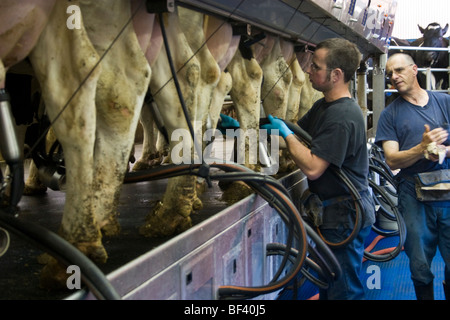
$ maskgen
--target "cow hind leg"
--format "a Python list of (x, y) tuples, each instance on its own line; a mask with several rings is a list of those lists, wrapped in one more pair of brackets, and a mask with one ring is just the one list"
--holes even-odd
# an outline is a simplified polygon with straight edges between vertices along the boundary
[[(261, 97), (261, 88), (263, 73), (261, 68), (255, 58), (250, 59), (244, 58), (238, 50), (233, 58), (227, 68), (232, 78), (232, 87), (230, 91), (230, 95), (234, 103), (236, 114), (242, 130), (245, 132), (259, 132), (260, 105)], [(218, 183), (223, 191), (221, 200), (225, 201), (230, 204), (234, 203), (246, 197), (254, 191), (249, 186), (242, 182), (237, 181), (230, 183)], [(234, 152), (238, 155), (238, 162), (253, 170), (259, 171), (260, 167), (255, 158), (251, 159), (251, 155), (255, 156), (254, 145), (250, 145), (251, 139), (237, 139), (236, 147)]]
[[(196, 178), (191, 176), (169, 177), (166, 190), (161, 201), (149, 214), (145, 222), (140, 229), (140, 233), (145, 236), (152, 237), (166, 236), (178, 233), (187, 229), (191, 226), (190, 214), (201, 207), (201, 202), (197, 196), (196, 189)], [(171, 155), (171, 162), (178, 162), (173, 159), (172, 151), (175, 146), (183, 145), (190, 140), (189, 148), (192, 147), (192, 140), (187, 139), (181, 142), (173, 140), (172, 134), (176, 131), (190, 134), (181, 107), (179, 98), (173, 82), (170, 78), (171, 72), (167, 61), (165, 47), (161, 51), (152, 68), (152, 76), (150, 87), (168, 132)], [(175, 65), (183, 65), (189, 61), (177, 74), (183, 97), (186, 107), (191, 118), (195, 120), (195, 113), (198, 100), (198, 94), (201, 71), (200, 63), (190, 47), (179, 24), (177, 13), (164, 15), (164, 22), (170, 48), (178, 48), (170, 51)], [(189, 152), (189, 162), (192, 157), (192, 148)]]
[[(126, 171), (143, 102), (151, 78), (151, 69), (138, 41), (133, 25), (128, 24), (102, 61), (102, 73), (99, 79), (96, 94), (97, 121), (94, 159), (95, 167), (95, 175), (93, 204), (98, 223), (105, 235), (117, 235), (120, 231), (117, 208), (123, 180)], [(88, 26), (89, 34), (98, 52), (103, 54), (110, 43), (108, 36), (119, 34), (121, 26), (125, 26), (131, 14), (129, 1), (114, 1), (114, 6), (116, 29), (107, 24), (98, 24), (98, 18), (102, 17), (101, 21), (108, 21), (110, 15), (103, 10), (111, 2), (106, 0), (88, 2), (85, 11), (85, 21)]]
[(182, 176), (169, 179), (166, 191), (162, 201), (158, 202), (151, 213), (147, 217), (145, 222), (140, 229), (140, 233), (147, 237), (161, 237), (175, 235), (188, 229), (193, 225), (190, 217), (192, 210), (198, 209), (201, 204), (197, 200), (195, 185), (196, 177), (188, 176)]
[[(71, 30), (60, 26), (65, 26), (67, 17), (66, 10), (68, 4), (64, 1), (57, 1), (48, 23), (30, 57), (36, 76), (40, 83), (49, 118), (54, 121), (52, 126), (64, 150), (66, 169), (66, 198), (62, 220), (59, 232), (63, 238), (78, 248), (95, 262), (106, 262), (107, 254), (101, 242), (101, 236), (91, 203), (93, 176), (93, 155), (95, 136), (95, 94), (97, 82), (100, 72), (100, 68), (94, 69), (99, 57), (86, 35), (84, 28)], [(54, 262), (47, 265), (40, 276), (54, 279), (59, 278), (54, 270), (58, 265)], [(84, 85), (71, 100), (69, 99), (77, 89), (82, 79), (86, 79)], [(56, 115), (61, 112), (67, 101), (72, 101), (67, 106), (55, 122)], [(60, 274), (66, 273), (64, 269), (59, 269)]]

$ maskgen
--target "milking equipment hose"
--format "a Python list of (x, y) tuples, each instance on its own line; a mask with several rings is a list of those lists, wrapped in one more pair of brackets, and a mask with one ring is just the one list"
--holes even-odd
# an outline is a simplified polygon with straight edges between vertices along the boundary
[[(281, 279), (277, 279), (283, 268), (279, 268), (277, 274), (269, 284), (257, 287), (227, 286), (221, 286), (218, 290), (219, 297), (223, 299), (246, 299), (278, 290), (292, 283), (302, 268), (306, 258), (306, 251), (315, 252), (316, 262), (321, 268), (322, 272), (328, 276), (324, 277), (331, 281), (340, 277), (342, 271), (339, 263), (330, 249), (315, 232), (311, 227), (304, 223), (296, 207), (291, 201), (287, 190), (274, 178), (257, 173), (246, 167), (232, 162), (226, 163), (211, 163), (211, 167), (225, 171), (225, 174), (218, 174), (210, 173), (211, 180), (241, 180), (247, 184), (273, 207), (275, 208), (286, 225), (290, 228), (287, 243), (283, 248), (284, 256), (283, 261), (291, 260), (292, 252), (296, 252), (293, 265), (286, 275)], [(201, 164), (181, 164), (177, 165), (167, 165), (154, 169), (127, 173), (123, 183), (132, 183), (158, 179), (188, 174), (201, 176), (200, 170)], [(291, 249), (293, 236), (298, 243), (298, 249)], [(317, 247), (311, 247), (308, 243), (306, 236), (307, 234)], [(284, 267), (284, 262), (280, 263)]]
[(64, 239), (47, 229), (34, 223), (15, 217), (1, 209), (0, 210), (0, 227), (4, 228), (9, 231), (23, 238), (36, 245), (47, 252), (59, 261), (67, 266), (72, 265), (77, 265), (81, 270), (80, 275), (81, 279), (98, 299), (117, 300), (121, 300), (120, 296), (102, 272), (88, 257)]
[[(166, 178), (173, 175), (190, 174), (196, 174), (205, 179), (211, 187), (210, 179), (215, 178), (241, 180), (245, 182), (272, 206), (276, 208), (282, 219), (288, 227), (289, 233), (286, 248), (281, 266), (272, 281), (267, 285), (257, 287), (227, 286), (219, 287), (218, 292), (220, 298), (251, 298), (259, 295), (269, 293), (281, 289), (293, 281), (302, 268), (305, 260), (308, 244), (306, 234), (305, 226), (301, 217), (295, 206), (291, 201), (287, 192), (284, 188), (273, 187), (279, 183), (274, 179), (258, 174), (247, 168), (234, 163), (222, 164), (212, 164), (211, 166), (218, 168), (227, 172), (227, 176), (215, 176), (210, 174), (210, 165), (202, 159), (202, 165), (178, 165), (170, 167), (165, 166), (160, 172)], [(158, 16), (172, 76), (179, 98), (194, 144), (194, 147), (200, 155), (200, 148), (195, 138), (195, 136), (177, 77), (177, 73), (174, 66), (171, 56), (170, 50), (161, 12)], [(330, 250), (325, 244), (321, 245), (321, 240), (319, 240), (319, 246), (329, 261), (321, 261), (325, 264), (327, 263), (334, 264), (334, 268), (328, 268), (334, 271), (333, 276), (338, 277), (341, 272), (339, 264)], [(297, 241), (299, 248), (297, 257), (293, 265), (282, 279), (278, 280), (284, 266), (289, 259), (291, 247), (294, 240), (294, 236)], [(135, 174), (127, 174), (124, 183), (130, 182), (136, 179), (148, 179), (143, 171)], [(149, 174), (156, 177), (154, 170)], [(231, 171), (238, 171), (234, 173), (228, 173)]]
[[(391, 220), (397, 222), (398, 228), (399, 241), (398, 244), (393, 251), (382, 254), (373, 254), (364, 250), (364, 257), (371, 261), (380, 262), (385, 262), (393, 259), (401, 252), (406, 236), (406, 227), (403, 219), (396, 206), (391, 199), (382, 188), (377, 185), (369, 178), (369, 186), (381, 196), (393, 210), (394, 217), (387, 217)], [(326, 243), (331, 246), (341, 246), (350, 242), (359, 231), (361, 224), (361, 217), (364, 213), (360, 195), (359, 193), (343, 170), (332, 165), (331, 168), (336, 175), (345, 183), (348, 188), (355, 203), (356, 211), (355, 226), (352, 232), (348, 238), (342, 242), (337, 244), (333, 244), (323, 238), (320, 232), (317, 228), (319, 234)], [(292, 131), (303, 141), (310, 147), (312, 138), (308, 133), (299, 126), (287, 121), (283, 120), (290, 130)], [(371, 227), (375, 232), (379, 233), (381, 232), (377, 228)]]
[[(321, 233), (319, 228), (315, 228), (321, 237), (329, 246), (334, 247), (340, 247), (345, 245), (352, 241), (360, 231), (362, 222), (362, 218), (361, 218), (364, 213), (364, 211), (361, 200), (361, 196), (343, 170), (334, 166), (330, 165), (330, 168), (347, 187), (355, 203), (355, 211), (356, 213), (354, 227), (352, 231), (348, 237), (344, 240), (338, 243), (333, 243), (325, 239)], [(299, 138), (306, 143), (309, 148), (311, 147), (311, 142), (312, 138), (308, 133), (299, 126), (292, 123), (288, 121), (283, 120), (289, 129), (295, 133)]]

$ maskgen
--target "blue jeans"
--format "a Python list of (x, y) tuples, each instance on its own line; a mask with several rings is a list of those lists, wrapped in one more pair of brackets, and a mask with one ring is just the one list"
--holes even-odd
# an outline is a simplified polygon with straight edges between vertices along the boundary
[[(342, 274), (340, 278), (333, 282), (327, 290), (321, 289), (319, 291), (319, 300), (360, 300), (364, 299), (364, 288), (359, 276), (361, 270), (364, 251), (364, 243), (366, 238), (370, 232), (372, 226), (368, 226), (361, 229), (359, 233), (352, 242), (344, 246), (337, 248), (332, 248), (332, 251), (341, 265), (342, 270)], [(342, 229), (327, 229), (321, 230), (322, 235), (330, 242), (337, 243), (346, 239), (352, 230), (340, 228)]]
[(444, 276), (447, 284), (450, 283), (450, 207), (446, 207), (432, 206), (417, 200), (411, 193), (410, 187), (407, 182), (399, 184), (398, 202), (398, 206), (406, 224), (407, 234), (404, 246), (406, 254), (410, 261), (410, 265), (411, 277), (414, 285), (419, 286), (427, 285), (433, 281), (434, 277), (431, 271), (431, 264), (438, 246), (445, 264), (445, 272)]

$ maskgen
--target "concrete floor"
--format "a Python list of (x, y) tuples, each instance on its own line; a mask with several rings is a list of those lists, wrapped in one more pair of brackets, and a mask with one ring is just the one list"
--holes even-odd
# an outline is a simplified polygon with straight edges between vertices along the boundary
[[(168, 240), (163, 238), (156, 239), (142, 237), (137, 230), (143, 223), (147, 215), (156, 201), (161, 199), (164, 191), (167, 180), (159, 180), (124, 185), (121, 193), (119, 209), (120, 213), (119, 220), (122, 230), (120, 235), (115, 237), (103, 237), (103, 243), (109, 255), (108, 263), (99, 266), (102, 271), (107, 274)], [(0, 259), (0, 300), (19, 299), (61, 299), (71, 295), (74, 291), (51, 292), (39, 287), (39, 273), (43, 266), (36, 259), (44, 252), (40, 249), (14, 234), (10, 234), (11, 242), (9, 250)], [(45, 227), (52, 231), (57, 232), (61, 219), (65, 198), (65, 193), (48, 189), (46, 194), (39, 196), (23, 196), (19, 204), (21, 217)], [(194, 225), (227, 207), (226, 203), (220, 200), (221, 192), (217, 182), (213, 182), (213, 187), (200, 196), (203, 203), (203, 209), (191, 216)]]

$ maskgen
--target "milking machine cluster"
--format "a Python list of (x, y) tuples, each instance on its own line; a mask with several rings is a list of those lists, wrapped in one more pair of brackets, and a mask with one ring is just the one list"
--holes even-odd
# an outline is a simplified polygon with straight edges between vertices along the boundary
[[(243, 181), (276, 210), (287, 227), (288, 233), (285, 244), (267, 244), (265, 256), (282, 255), (282, 261), (272, 280), (268, 284), (257, 287), (224, 286), (218, 287), (218, 297), (222, 299), (246, 299), (273, 292), (297, 283), (301, 274), (321, 288), (325, 288), (342, 274), (342, 269), (329, 247), (345, 245), (357, 234), (361, 225), (361, 218), (364, 213), (359, 194), (343, 171), (337, 168), (331, 168), (335, 173), (347, 186), (355, 203), (356, 215), (355, 228), (347, 240), (339, 244), (331, 243), (322, 238), (318, 232), (305, 222), (298, 208), (294, 205), (287, 189), (277, 180), (272, 177), (258, 173), (234, 162), (213, 161), (202, 158), (202, 164), (171, 164), (145, 171), (127, 173), (124, 182), (131, 183), (168, 178), (183, 175), (194, 175), (204, 178), (211, 187), (211, 180), (230, 181)], [(35, 224), (20, 218), (18, 206), (24, 187), (23, 151), (19, 145), (12, 116), (9, 96), (4, 89), (0, 89), (0, 140), (1, 152), (9, 170), (7, 174), (1, 174), (1, 196), (2, 206), (0, 212), (0, 256), (6, 252), (10, 243), (9, 232), (15, 233), (47, 251), (60, 261), (68, 265), (73, 264), (80, 266), (83, 281), (92, 292), (100, 299), (120, 299), (120, 297), (100, 270), (87, 257), (66, 241), (52, 232)], [(32, 153), (44, 184), (57, 191), (64, 178), (65, 170), (62, 149), (56, 142), (49, 152), (45, 152), (45, 138), (41, 143), (35, 147)], [(395, 205), (386, 194), (385, 190), (371, 180), (371, 185), (374, 195), (378, 200), (379, 209), (389, 207), (384, 212), (393, 221), (397, 221), (398, 229), (395, 233), (400, 238), (398, 247), (392, 252), (380, 255), (364, 252), (367, 259), (375, 261), (387, 261), (395, 257), (400, 251), (404, 241), (405, 230), (404, 225)], [(157, 12), (172, 75), (196, 151), (201, 154), (184, 101), (177, 78), (177, 73), (173, 64), (161, 13), (165, 8)], [(289, 128), (308, 145), (312, 138), (298, 126), (285, 121)], [(377, 173), (384, 176), (384, 172)]]

